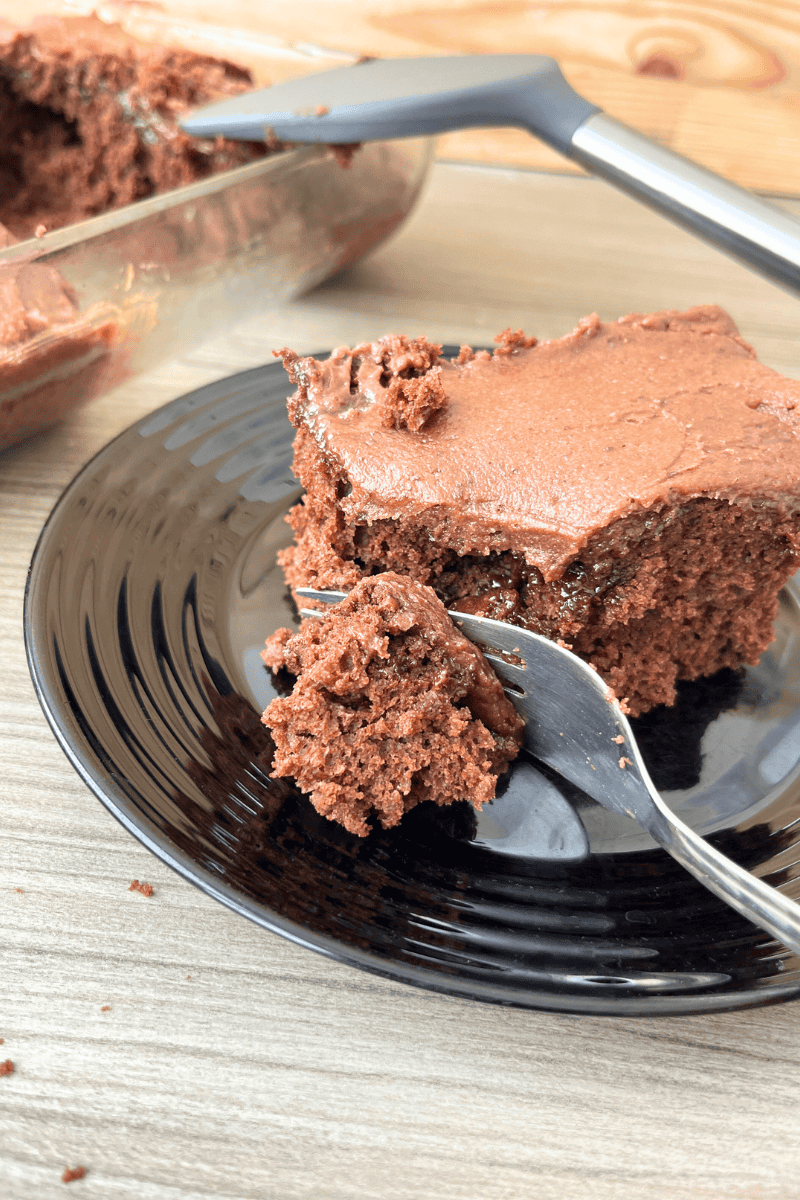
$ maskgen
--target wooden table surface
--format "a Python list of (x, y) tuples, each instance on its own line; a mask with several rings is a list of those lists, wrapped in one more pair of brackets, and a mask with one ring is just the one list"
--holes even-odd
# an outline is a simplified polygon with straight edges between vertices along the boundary
[[(4, 677), (0, 695), (0, 1057), (13, 1060), (15, 1072), (0, 1078), (0, 1197), (4, 1200), (48, 1200), (65, 1195), (61, 1171), (82, 1164), (88, 1173), (66, 1194), (108, 1200), (584, 1200), (786, 1200), (800, 1196), (800, 1007), (795, 1003), (744, 1012), (675, 1019), (596, 1019), (499, 1008), (416, 990), (338, 965), (245, 922), (170, 872), (116, 824), (71, 769), (38, 708), (26, 667), (20, 624), (25, 573), (40, 527), (62, 489), (86, 460), (132, 421), (192, 387), (270, 358), (271, 348), (289, 343), (302, 350), (403, 330), (449, 341), (484, 341), (509, 324), (544, 337), (566, 331), (587, 311), (604, 316), (711, 301), (725, 303), (767, 363), (800, 377), (800, 304), (593, 179), (439, 164), (417, 213), (395, 239), (348, 273), (292, 304), (262, 312), (237, 331), (115, 391), (61, 427), (8, 453), (0, 463), (0, 646)], [(128, 891), (133, 878), (153, 884), (151, 898)]]
[[(441, 55), (464, 53), (538, 53), (556, 57), (574, 88), (613, 116), (746, 187), (782, 195), (800, 196), (800, 2), (796, 0), (302, 0), (229, 0), (222, 14), (217, 0), (38, 0), (37, 8), (99, 9), (106, 18), (119, 20), (140, 36), (197, 36), (204, 26), (212, 38), (228, 38), (232, 27), (248, 31), (276, 45), (273, 79), (288, 70), (279, 43), (314, 45), (342, 52), (382, 56)], [(555, 151), (520, 130), (454, 132), (440, 141), (440, 157), (449, 160), (495, 163), (560, 171), (580, 170)], [(0, 0), (0, 12), (20, 21), (20, 0)], [(246, 54), (247, 38), (237, 33), (227, 53)]]

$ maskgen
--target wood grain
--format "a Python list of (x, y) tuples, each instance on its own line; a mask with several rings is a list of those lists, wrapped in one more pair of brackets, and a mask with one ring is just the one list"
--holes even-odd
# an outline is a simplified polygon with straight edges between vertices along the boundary
[[(25, 573), (42, 521), (77, 468), (127, 425), (187, 389), (269, 359), (272, 347), (291, 343), (301, 350), (371, 338), (398, 327), (451, 341), (485, 341), (509, 323), (543, 336), (561, 333), (592, 308), (609, 318), (626, 311), (715, 300), (726, 305), (767, 362), (800, 377), (797, 338), (800, 304), (595, 180), (443, 165), (436, 168), (425, 200), (401, 234), (362, 264), (291, 305), (264, 311), (240, 329), (113, 393), (0, 460), (0, 646), (4, 679), (0, 693), (0, 1059), (12, 1058), (17, 1071), (0, 1080), (0, 1198), (18, 1200), (383, 1200), (797, 1200), (800, 1171), (800, 1029), (797, 1003), (748, 1012), (659, 1020), (574, 1018), (486, 1006), (411, 989), (340, 966), (252, 926), (181, 881), (113, 821), (70, 767), (39, 711), (26, 668), (20, 628)], [(89, 1173), (65, 1192), (60, 1172), (80, 1163)], [(133, 877), (154, 885), (150, 899), (127, 890)]]
[[(575, 88), (612, 115), (751, 189), (785, 195), (800, 195), (800, 4), (795, 0), (429, 0), (284, 0), (234, 0), (226, 9), (227, 24), (263, 36), (374, 55), (530, 52), (555, 56)], [(504, 130), (455, 133), (442, 139), (439, 156), (447, 159), (493, 163), (574, 172), (575, 166), (522, 131)], [(143, 29), (151, 28), (154, 13), (221, 27), (218, 5), (210, 0), (165, 0), (164, 4), (105, 3), (100, 11)], [(92, 7), (88, 0), (73, 0), (72, 7)], [(285, 65), (276, 59), (276, 72), (285, 73)]]

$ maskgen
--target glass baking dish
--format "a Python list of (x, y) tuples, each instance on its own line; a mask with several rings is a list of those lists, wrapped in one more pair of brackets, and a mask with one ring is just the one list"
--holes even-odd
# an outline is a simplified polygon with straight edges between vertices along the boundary
[[(68, 412), (121, 382), (229, 328), (267, 302), (294, 297), (363, 255), (395, 230), (415, 204), (430, 162), (432, 142), (421, 139), (362, 146), (346, 167), (325, 146), (295, 148), (0, 250), (0, 294), (24, 280), (44, 280), (49, 289), (55, 279), (78, 306), (77, 312), (0, 353), (0, 450), (62, 419)], [(287, 47), (280, 55), (275, 44), (239, 31), (211, 31), (182, 22), (177, 36), (162, 23), (150, 38), (206, 52), (213, 41), (215, 53), (250, 66), (260, 81), (332, 65), (320, 51)], [(61, 11), (73, 16), (79, 7), (73, 3)]]

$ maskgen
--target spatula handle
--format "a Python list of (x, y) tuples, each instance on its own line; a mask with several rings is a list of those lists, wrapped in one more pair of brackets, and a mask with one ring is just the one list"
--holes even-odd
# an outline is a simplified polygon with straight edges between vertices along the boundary
[(569, 156), (590, 171), (658, 211), (776, 283), (796, 293), (800, 292), (800, 222), (754, 195), (681, 156), (653, 142), (605, 114), (597, 112), (581, 124), (572, 135)]

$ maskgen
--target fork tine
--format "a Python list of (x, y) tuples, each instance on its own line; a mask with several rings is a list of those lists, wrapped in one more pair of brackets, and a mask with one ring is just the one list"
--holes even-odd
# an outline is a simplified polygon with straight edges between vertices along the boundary
[[(463, 633), (477, 644), (486, 657), (495, 667), (496, 672), (503, 678), (515, 672), (524, 675), (527, 667), (523, 659), (516, 664), (508, 660), (508, 656), (519, 652), (519, 646), (511, 644), (519, 640), (514, 626), (498, 626), (498, 622), (448, 609), (448, 614)], [(329, 606), (337, 604), (345, 597), (346, 592), (303, 587), (296, 589), (296, 594), (306, 600)], [(320, 617), (325, 610), (304, 607), (299, 610), (302, 617)]]
[(503, 655), (492, 650), (478, 643), (475, 643), (484, 656), (496, 669), (502, 668), (504, 672), (517, 672), (523, 675), (526, 674), (527, 666), (524, 661), (517, 662), (509, 662)]
[[(309, 588), (298, 588), (295, 593), (304, 599), (315, 601), (329, 605), (335, 605), (345, 598), (346, 593), (342, 591), (330, 590), (321, 590)], [(313, 610), (309, 615), (317, 615)]]

